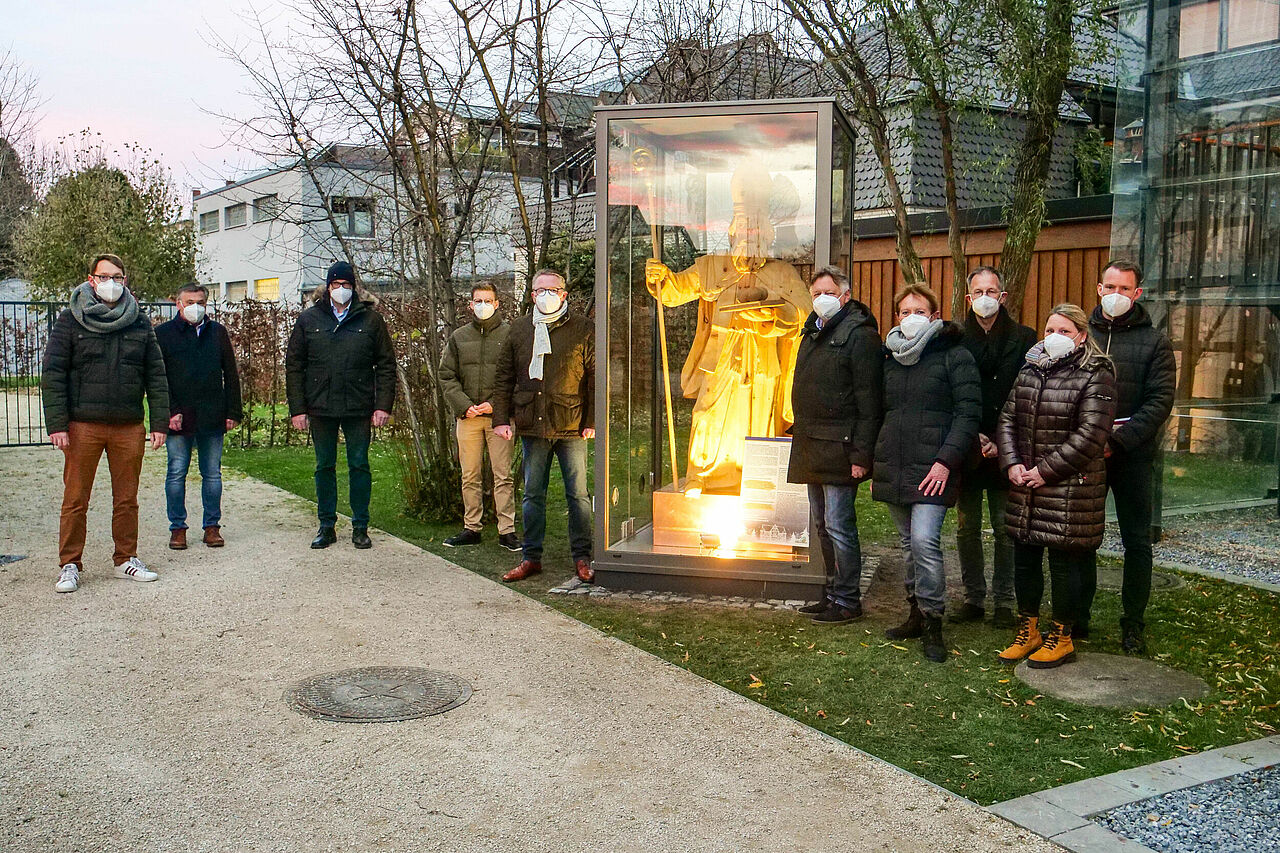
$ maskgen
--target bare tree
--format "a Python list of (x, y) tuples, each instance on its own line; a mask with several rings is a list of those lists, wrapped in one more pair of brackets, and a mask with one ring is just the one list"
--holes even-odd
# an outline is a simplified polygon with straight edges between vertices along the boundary
[(35, 76), (18, 61), (9, 50), (0, 54), (0, 279), (12, 276), (19, 272), (13, 240), (18, 225), (30, 211), (35, 201), (31, 172), (36, 160), (36, 129), (42, 104)]

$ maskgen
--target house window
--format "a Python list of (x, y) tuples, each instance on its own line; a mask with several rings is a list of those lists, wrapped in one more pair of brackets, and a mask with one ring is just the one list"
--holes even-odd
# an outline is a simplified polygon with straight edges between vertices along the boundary
[(274, 302), (279, 300), (280, 286), (278, 278), (263, 279), (255, 280), (254, 287), (255, 294), (254, 298), (259, 301), (270, 301)]
[(199, 221), (199, 229), (201, 234), (207, 234), (219, 231), (219, 212), (215, 210), (206, 212), (200, 214)]
[(1227, 50), (1275, 40), (1280, 36), (1280, 5), (1274, 0), (1231, 0), (1227, 9)]
[(1182, 7), (1179, 16), (1179, 58), (1200, 56), (1280, 40), (1280, 5), (1274, 0), (1214, 0)]
[(278, 218), (280, 213), (280, 203), (277, 195), (273, 194), (256, 198), (253, 202), (253, 220), (255, 224), (274, 220)]
[(243, 203), (226, 207), (224, 214), (225, 223), (224, 227), (228, 229), (245, 226), (247, 223), (247, 205)]
[(1215, 1), (1182, 7), (1180, 15), (1179, 44), (1179, 56), (1184, 58), (1216, 52), (1218, 48), (1219, 32), (1219, 2)]
[(374, 203), (372, 199), (355, 197), (332, 197), (331, 208), (339, 233), (343, 236), (359, 238), (374, 237), (374, 223), (373, 219)]
[(239, 281), (230, 281), (226, 283), (226, 294), (225, 299), (229, 302), (237, 302), (244, 301), (247, 297), (247, 281), (243, 280)]

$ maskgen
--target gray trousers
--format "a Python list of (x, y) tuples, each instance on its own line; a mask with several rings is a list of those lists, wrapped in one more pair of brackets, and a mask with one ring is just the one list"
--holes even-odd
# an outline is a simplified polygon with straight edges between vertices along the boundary
[(982, 509), (984, 494), (987, 499), (990, 523), (994, 533), (994, 554), (991, 582), (992, 603), (994, 607), (1014, 609), (1016, 602), (1014, 584), (1013, 545), (1006, 531), (1005, 517), (1009, 488), (976, 484), (961, 487), (957, 503), (957, 547), (966, 602), (984, 608), (988, 588), (985, 575), (985, 560), (982, 542), (982, 532), (984, 524)]

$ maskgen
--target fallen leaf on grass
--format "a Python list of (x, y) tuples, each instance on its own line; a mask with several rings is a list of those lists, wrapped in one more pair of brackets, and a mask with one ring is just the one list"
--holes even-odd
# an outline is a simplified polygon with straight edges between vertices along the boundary
[(1084, 766), (1074, 761), (1066, 759), (1059, 759), (1060, 762), (1083, 770), (1086, 769)]
[(763, 682), (755, 675), (753, 674), (749, 677), (753, 680), (748, 685), (749, 689), (761, 688), (765, 686)]

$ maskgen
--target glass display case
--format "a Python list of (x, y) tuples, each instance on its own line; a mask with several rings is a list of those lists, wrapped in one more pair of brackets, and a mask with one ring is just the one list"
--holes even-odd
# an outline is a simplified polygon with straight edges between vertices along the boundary
[(825, 581), (820, 548), (811, 551), (806, 487), (786, 483), (791, 421), (791, 383), (801, 328), (812, 307), (806, 283), (814, 268), (832, 263), (847, 269), (851, 254), (853, 133), (832, 99), (711, 104), (601, 107), (597, 115), (597, 316), (596, 581), (608, 587), (686, 590), (786, 598), (811, 597)]

